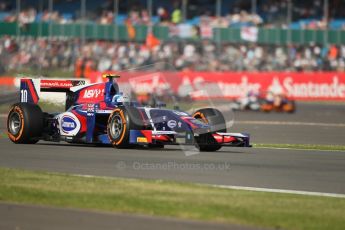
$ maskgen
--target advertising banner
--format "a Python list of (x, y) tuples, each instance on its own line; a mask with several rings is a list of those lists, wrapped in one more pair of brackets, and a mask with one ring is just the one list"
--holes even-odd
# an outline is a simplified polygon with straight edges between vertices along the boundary
[[(312, 72), (308, 73), (286, 72), (259, 72), (255, 73), (251, 72), (126, 72), (121, 74), (121, 78), (117, 80), (122, 83), (121, 87), (130, 88), (137, 93), (155, 93), (162, 94), (168, 91), (176, 94), (179, 96), (185, 96), (189, 95), (196, 99), (211, 98), (234, 98), (242, 96), (250, 91), (255, 91), (259, 92), (272, 91), (278, 93), (283, 93), (292, 98), (299, 100), (345, 100), (345, 73), (331, 72)], [(103, 73), (95, 72), (90, 75), (90, 82), (96, 82), (102, 81), (101, 74)]]

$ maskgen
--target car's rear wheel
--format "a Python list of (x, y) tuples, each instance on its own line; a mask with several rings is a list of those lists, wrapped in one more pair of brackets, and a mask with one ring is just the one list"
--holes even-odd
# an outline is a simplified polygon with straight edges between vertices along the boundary
[(219, 132), (226, 132), (226, 123), (224, 117), (220, 111), (216, 109), (208, 108), (204, 108), (206, 109), (201, 109), (197, 111), (193, 114), (193, 117), (207, 124), (211, 127), (210, 133), (200, 134), (199, 137), (196, 137), (196, 142), (197, 142), (196, 146), (199, 150), (200, 151), (216, 151), (220, 149), (221, 145), (216, 141), (212, 135), (212, 133)]
[(38, 142), (42, 134), (43, 130), (43, 114), (39, 106), (35, 104), (23, 103), (17, 103), (12, 106), (9, 112), (7, 120), (7, 129), (8, 135), (11, 141), (15, 143), (22, 144), (33, 144)]
[(117, 148), (126, 148), (130, 146), (129, 142), (129, 138), (130, 130), (143, 130), (144, 128), (143, 122), (140, 118), (140, 114), (138, 110), (133, 107), (120, 107), (115, 109), (114, 109), (108, 120), (107, 129), (108, 136), (112, 145)]

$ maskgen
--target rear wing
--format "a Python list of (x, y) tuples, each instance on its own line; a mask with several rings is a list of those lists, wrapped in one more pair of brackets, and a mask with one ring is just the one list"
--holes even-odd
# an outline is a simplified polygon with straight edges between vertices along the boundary
[(20, 80), (20, 102), (25, 103), (32, 103), (37, 104), (39, 100), (41, 92), (61, 92), (65, 93), (70, 92), (70, 88), (72, 87), (85, 85), (87, 84), (86, 80), (80, 79), (67, 80), (63, 79), (32, 79), (26, 78)]

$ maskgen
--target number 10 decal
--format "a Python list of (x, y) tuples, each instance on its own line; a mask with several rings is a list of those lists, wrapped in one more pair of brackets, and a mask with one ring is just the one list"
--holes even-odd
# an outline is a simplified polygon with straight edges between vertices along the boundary
[(28, 94), (26, 89), (24, 89), (20, 91), (21, 93), (21, 102), (27, 103), (28, 101)]

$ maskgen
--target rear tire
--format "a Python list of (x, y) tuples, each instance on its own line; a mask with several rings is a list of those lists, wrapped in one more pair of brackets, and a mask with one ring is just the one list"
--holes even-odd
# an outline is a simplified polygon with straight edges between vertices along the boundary
[(211, 133), (201, 134), (196, 140), (197, 143), (196, 146), (201, 152), (211, 152), (219, 150), (222, 146), (213, 138), (212, 133), (219, 132), (226, 132), (226, 123), (224, 117), (220, 111), (216, 109), (210, 108), (204, 108), (206, 109), (201, 109), (197, 111), (193, 114), (193, 117), (211, 126)]
[(37, 143), (42, 135), (43, 129), (43, 115), (42, 111), (39, 106), (35, 104), (23, 103), (17, 103), (12, 106), (9, 112), (7, 120), (7, 129), (8, 135), (11, 141), (17, 144), (33, 144)]
[(136, 108), (132, 107), (120, 107), (113, 110), (113, 111), (109, 117), (107, 126), (107, 130), (108, 136), (112, 145), (117, 148), (126, 148), (130, 147), (129, 138), (130, 130), (143, 130), (144, 128), (143, 122), (140, 118), (140, 112)]

